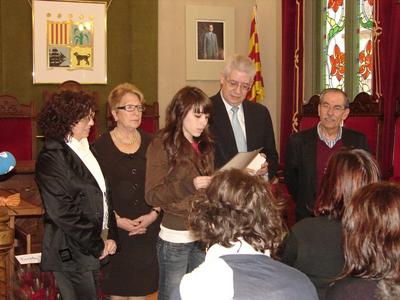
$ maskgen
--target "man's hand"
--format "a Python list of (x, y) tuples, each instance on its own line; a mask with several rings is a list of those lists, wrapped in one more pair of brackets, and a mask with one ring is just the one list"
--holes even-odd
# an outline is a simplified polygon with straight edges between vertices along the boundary
[(207, 188), (211, 180), (211, 176), (198, 176), (193, 179), (193, 183), (197, 191), (198, 190), (202, 188)]

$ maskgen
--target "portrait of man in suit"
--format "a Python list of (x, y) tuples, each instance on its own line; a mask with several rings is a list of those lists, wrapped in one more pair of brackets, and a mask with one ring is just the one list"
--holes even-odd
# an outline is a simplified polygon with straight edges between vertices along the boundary
[(224, 60), (224, 50), (223, 46), (224, 42), (223, 38), (224, 28), (224, 22), (206, 22), (202, 21), (197, 23), (197, 60)]

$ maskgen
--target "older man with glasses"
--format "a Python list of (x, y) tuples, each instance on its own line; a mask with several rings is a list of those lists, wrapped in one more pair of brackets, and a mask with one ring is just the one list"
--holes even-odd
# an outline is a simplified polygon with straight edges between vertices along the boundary
[(251, 88), (256, 71), (254, 63), (246, 56), (238, 54), (230, 57), (220, 77), (221, 89), (218, 93), (211, 98), (213, 105), (210, 127), (215, 139), (215, 164), (217, 168), (221, 167), (239, 152), (243, 152), (250, 151), (262, 148), (261, 152), (266, 155), (266, 161), (257, 172), (258, 175), (265, 176), (271, 178), (275, 175), (278, 165), (278, 155), (276, 149), (273, 128), (269, 111), (265, 106), (258, 103), (251, 102), (246, 99), (247, 93)]
[(322, 91), (320, 95), (320, 101), (318, 107), (318, 112), (320, 120), (317, 126), (294, 134), (290, 137), (286, 147), (285, 160), (285, 181), (288, 189), (293, 198), (296, 203), (296, 217), (297, 221), (306, 217), (313, 216), (313, 211), (315, 203), (319, 190), (321, 181), (329, 159), (333, 153), (337, 152), (341, 147), (357, 148), (369, 151), (368, 143), (365, 135), (361, 133), (342, 127), (345, 120), (348, 116), (350, 112), (348, 98), (345, 92), (336, 88), (329, 88)]

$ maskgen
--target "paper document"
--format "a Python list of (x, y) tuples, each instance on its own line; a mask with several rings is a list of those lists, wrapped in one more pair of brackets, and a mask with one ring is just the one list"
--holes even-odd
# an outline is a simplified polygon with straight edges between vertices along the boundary
[(15, 257), (21, 265), (27, 264), (31, 264), (40, 263), (41, 261), (41, 253), (31, 253), (33, 254), (16, 255)]
[(262, 164), (266, 162), (266, 158), (259, 153), (258, 153), (254, 159), (247, 165), (247, 168), (252, 170), (256, 172), (257, 171), (260, 169)]
[[(227, 170), (233, 168), (241, 169), (250, 168), (256, 171), (261, 167), (261, 165), (265, 160), (266, 159), (259, 154), (259, 152), (263, 149), (261, 148), (260, 148), (250, 152), (241, 152), (237, 154), (220, 169), (221, 170)], [(264, 161), (260, 164), (261, 159)]]

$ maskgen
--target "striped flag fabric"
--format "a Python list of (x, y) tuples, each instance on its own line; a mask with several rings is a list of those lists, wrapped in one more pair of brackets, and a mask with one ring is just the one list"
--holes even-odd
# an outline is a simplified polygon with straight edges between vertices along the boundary
[(251, 22), (250, 34), (249, 49), (249, 56), (255, 64), (256, 68), (256, 72), (251, 90), (248, 92), (247, 99), (254, 102), (258, 102), (263, 100), (265, 94), (264, 90), (264, 86), (263, 79), (261, 72), (261, 64), (259, 48), (259, 44), (256, 23), (256, 14), (257, 6), (253, 6), (253, 12)]
[(68, 22), (54, 22), (48, 21), (47, 26), (48, 26), (47, 30), (48, 34), (48, 44), (51, 45), (68, 45), (70, 41), (71, 30), (70, 28), (71, 24)]

